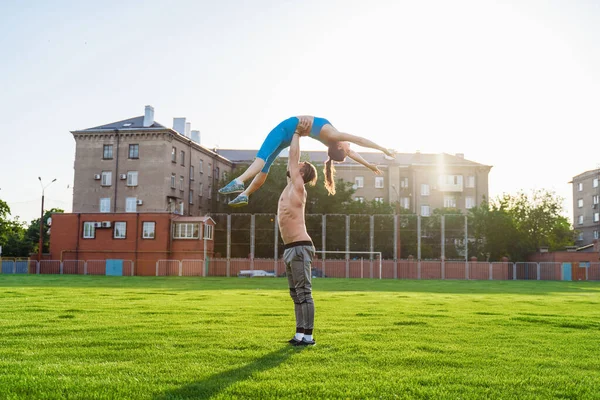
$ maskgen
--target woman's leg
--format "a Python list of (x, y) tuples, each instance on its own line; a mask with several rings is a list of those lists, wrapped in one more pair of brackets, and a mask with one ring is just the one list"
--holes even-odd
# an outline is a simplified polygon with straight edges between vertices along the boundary
[(257, 190), (263, 185), (267, 178), (268, 173), (263, 172), (259, 172), (254, 178), (246, 190), (240, 194), (248, 196), (250, 195)]
[(389, 156), (393, 157), (395, 154), (394, 150), (387, 149), (377, 144), (372, 141), (359, 136), (357, 136), (342, 132), (339, 132), (336, 128), (329, 124), (322, 126), (320, 134), (321, 138), (328, 143), (346, 141), (356, 144), (360, 146), (374, 149), (382, 152)]
[(257, 157), (247, 169), (237, 178), (236, 179), (243, 183), (252, 178), (256, 176), (263, 168), (265, 164), (265, 160), (262, 159)]

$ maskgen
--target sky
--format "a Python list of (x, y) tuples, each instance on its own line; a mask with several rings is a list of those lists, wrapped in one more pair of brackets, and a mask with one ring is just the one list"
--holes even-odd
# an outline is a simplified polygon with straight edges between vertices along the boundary
[[(563, 199), (564, 215), (572, 221), (572, 177), (600, 166), (600, 2), (591, 0), (501, 1), (306, 0), (132, 1), (3, 1), (0, 9), (0, 198), (9, 204), (12, 216), (28, 222), (39, 217), (42, 186), (58, 179), (45, 189), (45, 209), (60, 208), (71, 212), (75, 142), (70, 132), (144, 114), (144, 105), (153, 105), (157, 122), (172, 128), (173, 117), (186, 117), (193, 130), (201, 131), (201, 143), (210, 148), (258, 149), (269, 131), (280, 121), (294, 115), (315, 115), (329, 119), (339, 130), (369, 138), (379, 144), (404, 153), (464, 153), (466, 159), (490, 166), (489, 197), (541, 189), (551, 191)], [(318, 141), (302, 141), (302, 149), (322, 150)]]

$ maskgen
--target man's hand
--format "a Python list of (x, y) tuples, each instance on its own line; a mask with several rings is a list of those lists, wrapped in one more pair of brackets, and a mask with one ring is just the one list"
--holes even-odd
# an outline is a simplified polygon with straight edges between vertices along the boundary
[(382, 171), (378, 169), (377, 165), (375, 164), (370, 164), (369, 167), (376, 175), (381, 175), (382, 173)]
[(310, 117), (306, 116), (299, 116), (298, 118), (299, 120), (295, 133), (298, 133), (300, 137), (304, 136), (308, 136), (311, 130), (312, 126), (312, 120)]

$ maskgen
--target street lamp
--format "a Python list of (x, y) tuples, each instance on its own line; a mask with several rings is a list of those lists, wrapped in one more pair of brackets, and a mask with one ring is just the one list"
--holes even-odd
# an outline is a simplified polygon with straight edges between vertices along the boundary
[(40, 229), (39, 237), (38, 252), (38, 261), (41, 261), (42, 254), (43, 248), (43, 230), (44, 204), (44, 193), (45, 189), (57, 180), (56, 178), (51, 181), (50, 183), (45, 186), (43, 185), (41, 177), (38, 177), (38, 179), (42, 188), (41, 206)]
[(396, 260), (399, 259), (401, 248), (400, 226), (399, 217), (399, 204), (400, 206), (399, 198), (400, 198), (398, 190), (395, 184), (392, 184), (391, 186), (396, 194), (395, 210), (396, 216), (397, 229), (395, 233), (397, 235), (397, 239), (395, 244), (396, 248), (396, 252), (395, 252), (394, 256)]

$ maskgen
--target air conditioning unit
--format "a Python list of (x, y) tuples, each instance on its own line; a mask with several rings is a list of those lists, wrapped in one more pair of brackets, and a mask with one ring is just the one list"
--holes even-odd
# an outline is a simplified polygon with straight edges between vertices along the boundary
[(110, 228), (111, 226), (111, 222), (109, 221), (105, 221), (101, 222), (101, 227), (106, 228)]
[(120, 178), (121, 180), (125, 180), (127, 179), (127, 175), (125, 174), (120, 174)]
[(137, 205), (142, 205), (143, 203), (144, 202), (140, 199), (137, 199)]
[(99, 228), (102, 227), (102, 223), (100, 222), (94, 222), (94, 226), (95, 228)]
[(95, 174), (94, 177), (95, 180), (99, 180), (101, 179), (101, 175), (99, 174)]

